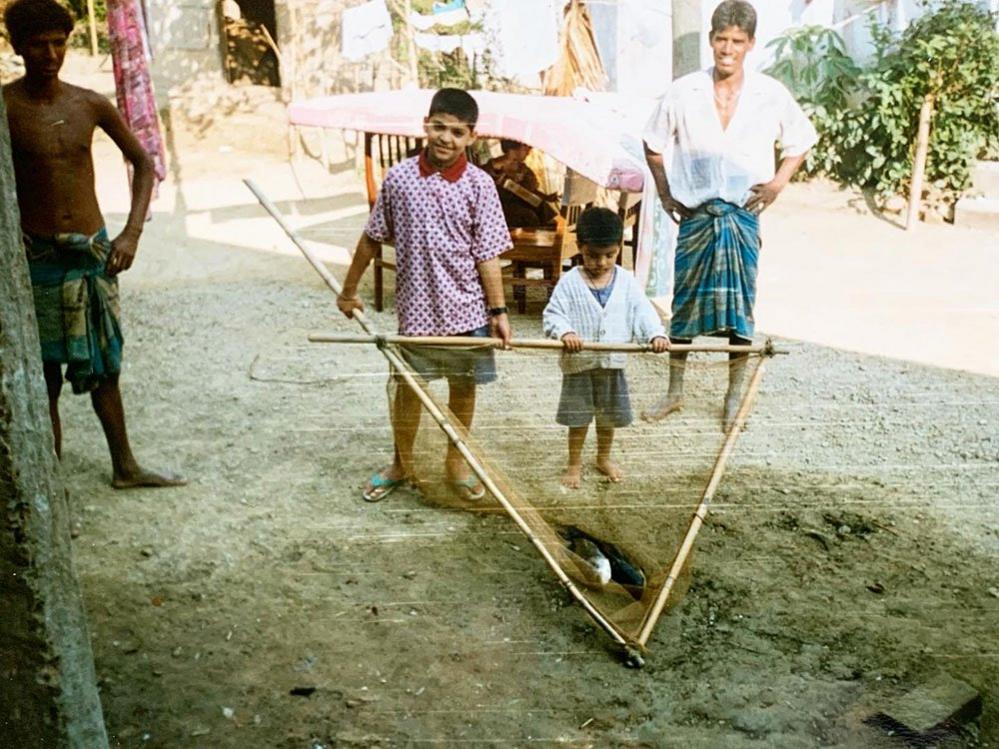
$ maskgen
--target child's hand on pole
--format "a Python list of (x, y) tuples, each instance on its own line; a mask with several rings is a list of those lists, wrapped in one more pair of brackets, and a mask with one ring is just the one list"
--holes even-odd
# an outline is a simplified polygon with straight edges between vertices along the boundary
[(662, 336), (658, 336), (653, 338), (650, 343), (652, 351), (657, 354), (667, 352), (670, 348), (670, 342), (668, 338)]
[(504, 349), (509, 349), (512, 336), (512, 329), (510, 325), (508, 316), (505, 312), (498, 315), (492, 316), (490, 320), (491, 336), (502, 340)]
[(569, 353), (576, 353), (581, 351), (583, 347), (583, 341), (575, 332), (569, 332), (562, 336), (562, 340), (565, 351)]
[(342, 294), (337, 296), (337, 305), (340, 311), (349, 319), (353, 319), (355, 311), (363, 311), (364, 307), (363, 303), (359, 297), (355, 296), (347, 297)]

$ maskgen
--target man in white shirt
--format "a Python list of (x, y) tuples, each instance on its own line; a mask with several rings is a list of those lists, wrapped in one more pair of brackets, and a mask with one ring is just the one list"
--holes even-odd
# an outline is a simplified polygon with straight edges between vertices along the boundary
[[(673, 342), (689, 342), (695, 335), (724, 335), (735, 345), (750, 344), (754, 330), (753, 308), (759, 247), (759, 215), (775, 201), (818, 138), (814, 129), (787, 89), (772, 77), (744, 69), (745, 56), (755, 45), (756, 11), (746, 0), (724, 0), (712, 14), (710, 40), (715, 65), (676, 80), (662, 100), (644, 134), (646, 156), (663, 206), (678, 225), (673, 306), (670, 331)], [(682, 408), (686, 353), (672, 353), (668, 395), (643, 417), (657, 421)], [(731, 354), (729, 384), (724, 406), (723, 429), (729, 430), (740, 405), (746, 354)], [(774, 147), (781, 144), (781, 162), (775, 170)]]

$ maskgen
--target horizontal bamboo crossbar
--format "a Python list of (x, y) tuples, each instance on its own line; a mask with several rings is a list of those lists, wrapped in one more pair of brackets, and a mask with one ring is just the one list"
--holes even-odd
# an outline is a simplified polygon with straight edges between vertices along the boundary
[[(488, 337), (454, 336), (442, 336), (362, 335), (331, 333), (315, 333), (308, 336), (308, 341), (320, 343), (367, 344), (388, 344), (409, 346), (462, 347), (486, 347), (503, 349), (503, 345), (500, 339)], [(721, 352), (771, 355), (784, 352), (774, 350), (769, 341), (763, 344), (742, 346), (718, 343), (696, 344), (673, 344), (669, 350), (677, 353), (692, 352)], [(611, 352), (648, 352), (652, 350), (650, 344), (583, 342), (583, 350)], [(554, 339), (512, 339), (510, 349), (533, 349), (560, 350), (564, 348), (562, 342)]]

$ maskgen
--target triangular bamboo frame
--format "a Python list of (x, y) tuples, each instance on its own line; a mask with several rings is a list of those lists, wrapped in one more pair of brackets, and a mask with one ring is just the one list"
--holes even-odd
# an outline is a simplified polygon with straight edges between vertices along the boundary
[[(533, 511), (519, 510), (507, 497), (436, 401), (397, 350), (398, 337), (378, 335), (369, 320), (360, 311), (353, 315), (368, 336), (310, 335), (309, 339), (316, 342), (375, 343), (396, 372), (418, 397), (424, 407), (466, 461), (483, 485), (496, 499), (534, 546), (559, 580), (593, 620), (602, 629), (623, 649), (628, 666), (641, 666), (644, 662), (642, 655), (692, 549), (697, 535), (707, 515), (707, 509), (716, 491), (727, 463), (752, 408), (764, 370), (764, 360), (759, 362), (750, 380), (735, 420), (720, 449), (709, 480), (664, 582), (652, 607), (647, 610), (637, 638), (630, 637), (602, 613), (572, 581), (556, 557), (523, 516)], [(245, 184), (319, 274), (330, 289), (339, 295), (342, 286), (329, 270), (307, 246), (303, 238), (286, 223), (280, 212), (253, 181), (246, 179)], [(769, 356), (775, 354), (769, 341), (765, 346), (683, 346), (687, 350), (732, 350)], [(641, 345), (613, 346), (618, 350), (645, 350)], [(521, 342), (521, 345), (534, 343), (536, 348), (550, 348), (550, 342)], [(539, 515), (535, 522), (548, 526)], [(475, 339), (475, 344), (482, 345), (484, 339)]]

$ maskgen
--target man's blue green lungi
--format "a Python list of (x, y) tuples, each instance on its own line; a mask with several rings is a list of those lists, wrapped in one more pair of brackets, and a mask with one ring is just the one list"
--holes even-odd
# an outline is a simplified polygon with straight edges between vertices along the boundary
[(50, 237), (23, 236), (33, 290), (43, 362), (67, 364), (66, 378), (76, 393), (92, 391), (106, 377), (120, 372), (123, 340), (119, 322), (120, 317), (117, 280), (106, 275), (105, 268), (111, 246), (105, 229), (93, 235), (61, 234)]
[(674, 291), (670, 335), (677, 338), (692, 338), (698, 335), (727, 334), (751, 340), (754, 330), (753, 306), (755, 301), (757, 266), (760, 245), (758, 216), (734, 204), (716, 199), (704, 204), (680, 224), (676, 246)]

